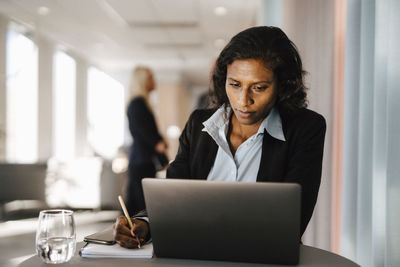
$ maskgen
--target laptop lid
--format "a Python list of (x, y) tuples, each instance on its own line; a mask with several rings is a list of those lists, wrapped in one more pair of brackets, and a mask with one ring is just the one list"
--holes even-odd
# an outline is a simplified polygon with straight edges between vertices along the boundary
[(153, 242), (154, 252), (157, 257), (250, 262), (284, 264), (297, 264), (299, 259), (300, 225), (300, 213), (301, 189), (298, 184), (282, 183), (258, 183), (220, 182), (201, 180), (175, 179), (163, 179), (145, 178), (142, 182)]

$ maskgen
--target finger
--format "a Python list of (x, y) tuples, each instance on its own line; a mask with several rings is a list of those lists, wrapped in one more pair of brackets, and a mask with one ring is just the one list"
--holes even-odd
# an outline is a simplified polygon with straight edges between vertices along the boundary
[(121, 240), (132, 238), (131, 234), (125, 235), (127, 234), (122, 234), (118, 232), (115, 232), (114, 234), (114, 238), (116, 241)]
[(132, 236), (130, 230), (126, 224), (124, 223), (127, 222), (127, 221), (125, 217), (119, 217), (117, 220), (117, 221), (114, 226), (113, 236), (116, 241), (119, 241), (127, 239), (132, 238)]
[(129, 238), (125, 238), (117, 241), (118, 244), (123, 247), (128, 248), (138, 248), (139, 243), (134, 239), (131, 237)]
[(118, 227), (114, 232), (114, 238), (119, 245), (123, 247), (129, 248), (133, 248), (138, 247), (138, 243), (135, 239), (137, 238), (132, 237), (130, 231), (125, 231), (125, 230), (122, 232), (118, 231)]
[(137, 234), (135, 232), (135, 227), (133, 227), (130, 232), (131, 236), (135, 238), (137, 237)]
[(119, 240), (118, 242), (117, 240), (117, 245), (118, 243), (121, 247), (128, 248), (135, 248), (133, 247), (132, 247), (131, 243), (128, 242), (124, 240)]
[(141, 220), (135, 220), (134, 223), (133, 227), (131, 231), (132, 236), (136, 236), (140, 238), (144, 238), (147, 234), (147, 223)]
[(115, 231), (121, 234), (128, 235), (130, 235), (130, 230), (127, 219), (125, 217), (121, 216), (117, 219), (117, 221), (115, 227)]
[(143, 226), (143, 222), (142, 220), (134, 219), (133, 221), (133, 225), (132, 230), (134, 230), (137, 234), (137, 230), (138, 231), (142, 230)]
[(117, 223), (120, 223), (127, 224), (127, 220), (125, 216), (118, 216), (117, 219)]
[(119, 227), (121, 228), (117, 228), (117, 232), (120, 234), (128, 236), (132, 235), (131, 234), (131, 230), (127, 227)]
[(135, 232), (139, 237), (140, 238), (144, 238), (142, 239), (148, 240), (150, 236), (150, 231), (148, 222), (144, 220), (137, 220), (139, 221), (137, 230)]

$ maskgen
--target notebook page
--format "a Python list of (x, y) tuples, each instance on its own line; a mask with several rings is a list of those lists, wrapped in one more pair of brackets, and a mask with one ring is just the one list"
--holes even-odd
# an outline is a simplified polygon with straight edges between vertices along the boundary
[(89, 242), (86, 246), (81, 249), (80, 254), (83, 258), (152, 258), (153, 254), (153, 247), (152, 243), (147, 244), (143, 245), (140, 249), (130, 249), (124, 248), (117, 244), (111, 245), (105, 245), (90, 243)]

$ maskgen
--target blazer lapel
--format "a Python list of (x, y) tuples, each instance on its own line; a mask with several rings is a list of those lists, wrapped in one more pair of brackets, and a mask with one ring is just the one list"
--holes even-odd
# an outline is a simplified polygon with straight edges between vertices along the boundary
[(285, 141), (282, 141), (273, 137), (264, 129), (264, 135), (262, 147), (262, 153), (261, 157), (260, 164), (257, 176), (257, 181), (280, 181), (283, 175), (285, 167), (286, 143)]
[(199, 142), (193, 160), (194, 173), (193, 171), (194, 177), (192, 178), (202, 179), (206, 179), (214, 163), (217, 154), (218, 146), (215, 142), (209, 135), (204, 133), (199, 139)]

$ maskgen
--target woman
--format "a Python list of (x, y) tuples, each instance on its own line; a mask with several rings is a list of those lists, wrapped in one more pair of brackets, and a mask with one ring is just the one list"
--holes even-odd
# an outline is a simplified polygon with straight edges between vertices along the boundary
[[(322, 160), (326, 124), (322, 116), (306, 108), (307, 104), (304, 82), (304, 72), (300, 57), (295, 46), (279, 28), (262, 26), (247, 29), (234, 36), (220, 54), (213, 72), (212, 83), (217, 109), (209, 110), (196, 110), (190, 117), (180, 138), (180, 145), (176, 158), (167, 169), (167, 177), (231, 181), (256, 182), (266, 181), (273, 182), (298, 182), (302, 187), (301, 220), (301, 235), (303, 234), (310, 219), (316, 202), (321, 178)], [(146, 222), (136, 219), (134, 229), (130, 234), (125, 218), (117, 218), (115, 238), (122, 247), (137, 247), (137, 242), (131, 237), (137, 235), (142, 243), (148, 238), (149, 230)], [(245, 216), (249, 215), (242, 211)]]
[(128, 169), (129, 179), (127, 191), (127, 207), (130, 214), (134, 214), (141, 210), (145, 209), (145, 205), (141, 180), (145, 177), (155, 177), (156, 171), (155, 163), (159, 162), (163, 165), (166, 165), (168, 161), (165, 155), (167, 148), (166, 144), (158, 131), (156, 123), (148, 101), (149, 93), (154, 90), (155, 84), (151, 70), (145, 67), (137, 67), (133, 70), (130, 91), (132, 98), (128, 106), (127, 113), (129, 124), (129, 129), (133, 139), (133, 144), (131, 147), (129, 158), (129, 167)]

